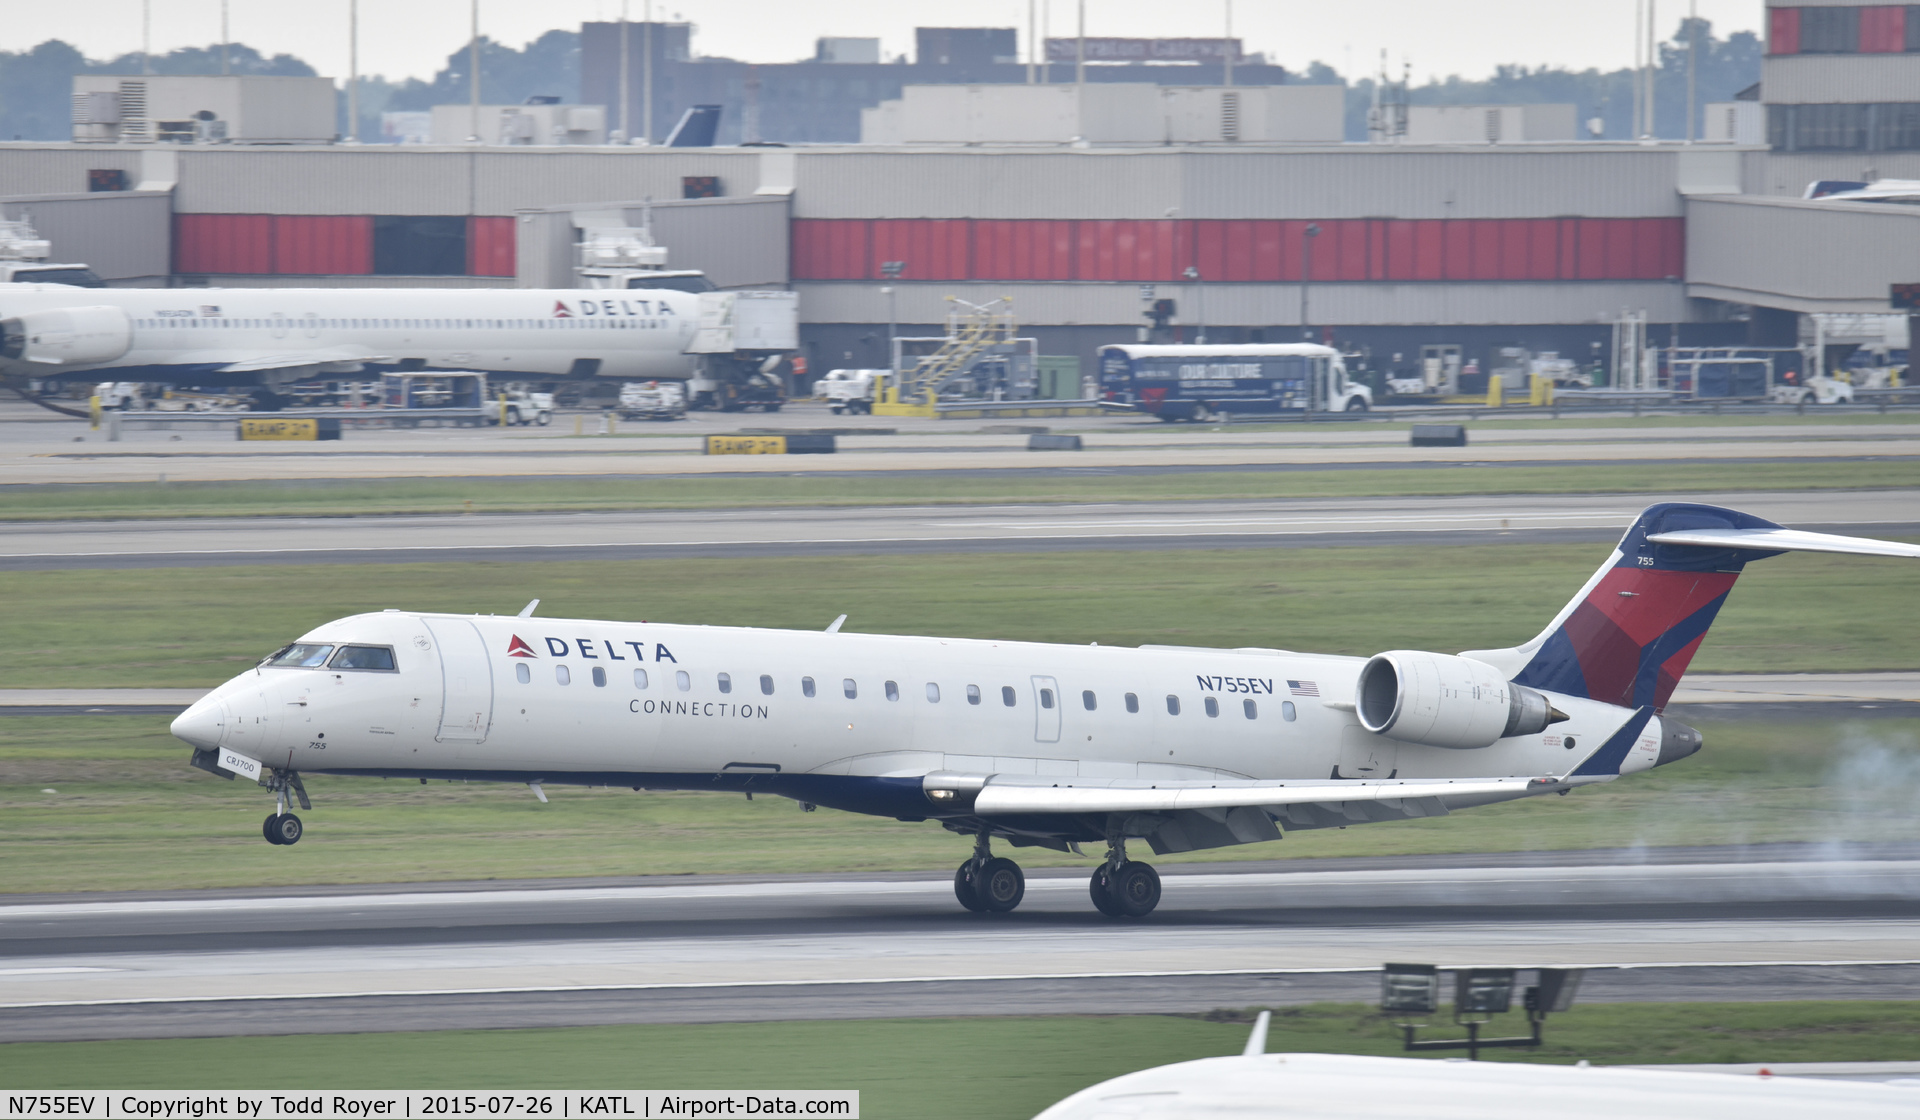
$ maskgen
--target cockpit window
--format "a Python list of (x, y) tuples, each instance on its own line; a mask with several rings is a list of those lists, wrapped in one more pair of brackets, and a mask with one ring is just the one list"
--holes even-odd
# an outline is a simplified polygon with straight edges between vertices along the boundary
[(349, 645), (341, 648), (331, 661), (330, 668), (337, 670), (396, 671), (396, 666), (393, 651), (390, 647)]
[(335, 647), (331, 645), (296, 643), (288, 646), (268, 662), (271, 666), (313, 668), (324, 666)]

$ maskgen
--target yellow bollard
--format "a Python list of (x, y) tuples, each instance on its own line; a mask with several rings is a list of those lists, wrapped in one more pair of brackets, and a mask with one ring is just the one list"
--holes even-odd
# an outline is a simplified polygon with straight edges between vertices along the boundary
[(508, 418), (507, 399), (505, 394), (501, 393), (498, 397), (498, 407), (499, 411), (498, 424), (503, 428), (508, 427)]
[(1500, 374), (1492, 374), (1488, 376), (1486, 406), (1492, 408), (1499, 408), (1504, 406), (1502, 379)]
[(91, 396), (89, 402), (90, 430), (98, 430), (101, 424), (102, 410), (101, 397), (96, 393)]
[(576, 414), (575, 431), (575, 435), (579, 436), (583, 435), (584, 429), (584, 419), (583, 414)]

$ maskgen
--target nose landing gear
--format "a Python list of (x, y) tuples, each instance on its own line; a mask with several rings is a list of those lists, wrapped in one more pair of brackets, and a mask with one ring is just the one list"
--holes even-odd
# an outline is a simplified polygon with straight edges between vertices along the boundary
[(1125, 837), (1109, 839), (1109, 856), (1092, 874), (1089, 885), (1090, 898), (1101, 913), (1114, 918), (1143, 918), (1156, 908), (1161, 896), (1160, 877), (1150, 864), (1128, 860), (1125, 851)]
[(1018, 864), (1010, 859), (990, 856), (990, 835), (984, 830), (975, 835), (975, 854), (955, 871), (954, 884), (956, 897), (965, 908), (974, 912), (1010, 912), (1018, 906), (1024, 897), (1024, 875)]
[(275, 811), (262, 822), (262, 833), (267, 842), (276, 845), (293, 845), (299, 841), (304, 831), (300, 818), (289, 811), (289, 791), (297, 798), (301, 810), (311, 810), (311, 803), (297, 772), (289, 770), (270, 769), (272, 778), (269, 784), (275, 795)]

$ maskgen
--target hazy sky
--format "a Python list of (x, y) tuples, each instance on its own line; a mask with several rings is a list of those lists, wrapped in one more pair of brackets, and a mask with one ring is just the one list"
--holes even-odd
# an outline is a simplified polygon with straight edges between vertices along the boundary
[[(1433, 75), (1484, 76), (1500, 63), (1555, 64), (1577, 69), (1622, 67), (1633, 61), (1635, 0), (1323, 0), (1314, 3), (1241, 0), (1233, 4), (1233, 29), (1249, 49), (1292, 68), (1318, 58), (1351, 75), (1372, 73), (1384, 47), (1397, 70), (1403, 57), (1412, 61), (1416, 82)], [(911, 53), (913, 27), (921, 25), (1016, 26), (1025, 45), (1029, 0), (973, 0), (965, 5), (929, 0), (838, 0), (819, 6), (790, 0), (652, 0), (654, 17), (695, 23), (694, 51), (764, 63), (811, 58), (816, 36), (880, 36), (887, 54)], [(141, 49), (143, 4), (151, 4), (154, 51), (219, 42), (221, 0), (69, 0), (32, 4), (17, 0), (0, 21), (0, 50), (21, 50), (50, 38), (65, 39), (95, 59)], [(360, 60), (362, 73), (428, 77), (469, 38), (470, 0), (360, 0)], [(347, 0), (229, 0), (231, 37), (270, 53), (295, 53), (329, 76), (348, 72)], [(1087, 34), (1144, 37), (1213, 37), (1221, 33), (1229, 0), (1087, 0)], [(479, 0), (482, 33), (516, 47), (550, 29), (619, 18), (623, 0)], [(1763, 0), (1693, 0), (1719, 33), (1760, 27)], [(1034, 0), (1056, 37), (1073, 34), (1076, 0)], [(1687, 0), (1666, 0), (1657, 7), (1656, 28), (1669, 35), (1689, 8)], [(648, 0), (625, 0), (629, 18), (640, 19)]]

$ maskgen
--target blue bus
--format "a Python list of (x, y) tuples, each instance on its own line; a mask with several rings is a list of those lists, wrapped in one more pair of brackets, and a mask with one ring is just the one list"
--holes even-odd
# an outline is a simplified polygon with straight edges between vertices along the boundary
[(1307, 343), (1286, 344), (1208, 345), (1110, 345), (1100, 349), (1097, 363), (1104, 400), (1128, 405), (1166, 421), (1202, 421), (1220, 413), (1255, 414), (1305, 411), (1362, 412), (1372, 407), (1371, 389), (1348, 381), (1341, 355), (1331, 347)]

